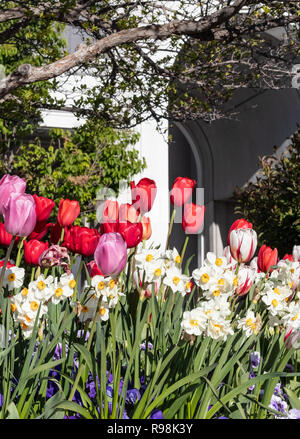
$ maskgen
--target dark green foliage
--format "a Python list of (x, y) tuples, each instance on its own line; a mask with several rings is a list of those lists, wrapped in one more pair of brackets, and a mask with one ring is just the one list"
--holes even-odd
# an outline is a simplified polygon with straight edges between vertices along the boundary
[(235, 193), (235, 198), (237, 202), (236, 213), (240, 214), (249, 221), (253, 223), (253, 227), (257, 232), (259, 241), (259, 245), (265, 244), (277, 249), (281, 258), (287, 253), (291, 254), (293, 246), (300, 244), (300, 130), (291, 137), (291, 143), (285, 151), (279, 158), (274, 155), (260, 159), (261, 167), (256, 183), (250, 183), (244, 188), (236, 188)]

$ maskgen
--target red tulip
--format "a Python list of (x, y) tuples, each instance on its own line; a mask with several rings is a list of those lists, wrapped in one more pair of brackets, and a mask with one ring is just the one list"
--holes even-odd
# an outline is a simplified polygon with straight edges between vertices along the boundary
[[(0, 245), (2, 245), (6, 247), (10, 247), (8, 246), (10, 245), (12, 238), (14, 236), (7, 232), (3, 223), (0, 223)], [(16, 244), (19, 240), (19, 237), (16, 237), (15, 242)]]
[(249, 222), (242, 218), (241, 219), (237, 219), (230, 227), (227, 239), (227, 244), (230, 245), (230, 234), (232, 230), (243, 229), (252, 229), (252, 223)]
[(132, 248), (136, 246), (141, 242), (143, 234), (143, 228), (142, 223), (132, 223), (129, 221), (125, 222), (127, 223), (119, 223), (118, 232), (119, 233), (121, 234), (127, 245), (127, 248)]
[(186, 234), (196, 234), (200, 232), (202, 228), (204, 220), (205, 206), (201, 206), (194, 203), (187, 203), (184, 207), (182, 226)]
[(29, 240), (35, 239), (37, 240), (41, 240), (47, 233), (51, 225), (51, 223), (47, 223), (47, 220), (43, 220), (45, 221), (37, 222), (35, 227), (33, 231), (28, 237)]
[[(8, 260), (6, 267), (6, 269), (8, 269), (12, 267), (15, 267), (15, 264), (14, 264), (9, 261)], [(0, 268), (3, 267), (5, 261), (4, 259), (0, 261)]]
[(119, 222), (125, 222), (129, 221), (133, 223), (137, 222), (138, 220), (139, 214), (138, 212), (132, 204), (126, 203), (128, 204), (121, 204), (119, 208)]
[(191, 198), (192, 194), (192, 192), (196, 184), (196, 181), (188, 178), (186, 177), (177, 177), (174, 182), (172, 188), (170, 196), (170, 200), (173, 205), (179, 207), (184, 205)]
[(74, 253), (77, 253), (84, 256), (89, 256), (93, 255), (97, 246), (100, 236), (99, 232), (95, 229), (89, 228), (87, 227), (73, 226), (65, 230), (64, 240), (63, 245), (68, 249)]
[(104, 203), (100, 229), (102, 235), (104, 233), (117, 232), (119, 220), (119, 205), (117, 201), (107, 200), (106, 199)]
[(290, 254), (285, 254), (283, 258), (283, 260), (288, 260), (292, 262), (294, 261), (293, 256)]
[(142, 221), (143, 230), (143, 234), (142, 238), (143, 240), (147, 240), (151, 237), (152, 233), (152, 229), (150, 219), (149, 217), (143, 216)]
[(93, 260), (86, 264), (87, 266), (88, 271), (91, 278), (97, 275), (103, 276), (103, 274), (99, 268), (94, 260)]
[(270, 267), (277, 264), (278, 255), (278, 251), (276, 247), (273, 251), (269, 246), (263, 245), (260, 249), (258, 255), (257, 263), (259, 270), (266, 273), (269, 271)]
[(24, 257), (26, 262), (31, 265), (39, 265), (39, 259), (42, 253), (49, 248), (49, 243), (47, 242), (42, 242), (35, 239), (33, 239), (29, 241), (24, 241)]
[(80, 212), (80, 207), (78, 201), (74, 200), (65, 199), (61, 199), (59, 205), (58, 215), (57, 220), (58, 218), (58, 223), (63, 227), (72, 225), (75, 220), (78, 216)]
[(138, 212), (145, 213), (150, 211), (153, 205), (156, 195), (157, 189), (156, 185), (154, 181), (148, 178), (142, 178), (136, 186), (133, 180), (130, 184), (131, 188), (132, 201), (134, 205)]
[(62, 227), (57, 223), (51, 223), (50, 226), (50, 240), (51, 244), (58, 244), (59, 241), (61, 237), (62, 231)]
[(46, 198), (41, 196), (37, 196), (36, 194), (33, 195), (36, 205), (36, 210), (37, 222), (42, 222), (47, 221), (55, 205), (55, 202), (51, 199)]

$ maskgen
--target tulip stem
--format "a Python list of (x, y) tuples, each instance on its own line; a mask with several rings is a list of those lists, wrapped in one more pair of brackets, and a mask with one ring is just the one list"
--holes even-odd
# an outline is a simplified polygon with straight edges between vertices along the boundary
[(26, 237), (22, 237), (24, 238), (19, 242), (18, 247), (18, 251), (16, 260), (16, 264), (14, 264), (18, 267), (20, 264), (22, 256), (21, 252), (23, 247), (24, 239), (25, 241)]
[(187, 246), (189, 240), (189, 236), (186, 236), (185, 239), (182, 249), (181, 254), (180, 267), (182, 264), (183, 260)]
[(65, 228), (63, 226), (62, 228), (61, 235), (59, 240), (58, 245), (61, 245), (63, 242), (65, 232)]
[(14, 235), (7, 250), (4, 262), (4, 264), (1, 271), (0, 280), (0, 293), (2, 290), (4, 279), (4, 277), (7, 265), (8, 262), (12, 251), (13, 246), (15, 242), (16, 236)]
[(171, 234), (174, 222), (175, 215), (176, 211), (174, 207), (170, 221), (168, 232), (166, 243), (165, 251), (166, 250), (168, 249), (169, 242), (169, 239)]

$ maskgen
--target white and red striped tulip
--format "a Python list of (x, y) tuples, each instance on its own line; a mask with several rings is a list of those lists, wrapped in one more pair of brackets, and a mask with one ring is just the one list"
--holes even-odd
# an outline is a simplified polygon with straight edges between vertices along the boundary
[(232, 257), (239, 263), (246, 263), (250, 261), (253, 257), (256, 250), (257, 244), (257, 236), (256, 232), (252, 229), (236, 229), (231, 231), (230, 236), (230, 249)]

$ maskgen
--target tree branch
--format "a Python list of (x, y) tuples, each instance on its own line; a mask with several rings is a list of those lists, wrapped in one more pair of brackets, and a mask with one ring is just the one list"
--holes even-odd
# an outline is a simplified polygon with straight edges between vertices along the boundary
[(247, 2), (247, 0), (236, 0), (232, 6), (225, 7), (207, 17), (198, 21), (190, 20), (174, 20), (166, 24), (158, 25), (154, 24), (120, 31), (107, 36), (89, 45), (80, 45), (75, 52), (55, 62), (41, 67), (21, 66), (14, 72), (9, 75), (0, 82), (0, 102), (3, 97), (20, 86), (57, 77), (79, 65), (83, 65), (94, 59), (102, 53), (114, 47), (142, 40), (150, 40), (165, 39), (173, 35), (177, 35), (198, 36), (208, 31), (216, 28), (234, 16)]

